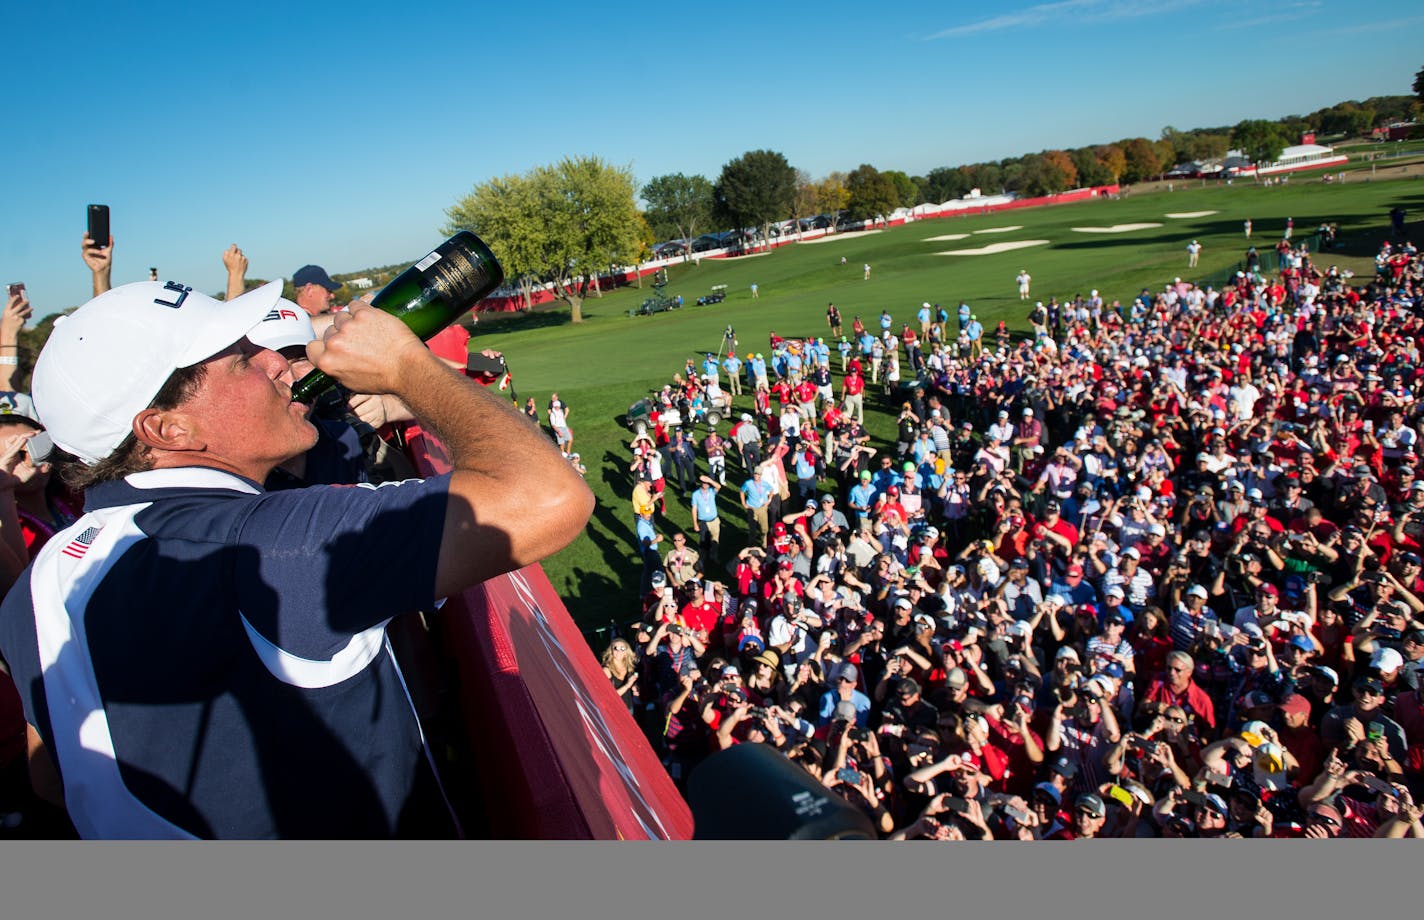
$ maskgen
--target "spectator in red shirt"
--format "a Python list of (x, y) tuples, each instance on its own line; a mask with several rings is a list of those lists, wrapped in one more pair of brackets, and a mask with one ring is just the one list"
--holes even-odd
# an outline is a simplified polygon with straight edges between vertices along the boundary
[(1302, 782), (1317, 775), (1323, 766), (1325, 747), (1320, 737), (1318, 729), (1310, 724), (1311, 702), (1306, 696), (1292, 693), (1277, 704), (1282, 713), (1283, 724), (1278, 734), (1282, 744), (1298, 762), (1297, 782)]
[(1210, 696), (1193, 680), (1195, 662), (1190, 654), (1180, 651), (1173, 651), (1167, 655), (1165, 673), (1148, 687), (1139, 706), (1139, 713), (1148, 702), (1165, 706), (1180, 706), (1186, 714), (1197, 722), (1199, 731), (1204, 735), (1214, 731), (1216, 724), (1214, 706)]
[(704, 586), (701, 581), (693, 580), (688, 583), (688, 601), (682, 608), (680, 612), (683, 623), (696, 634), (698, 639), (705, 643), (711, 631), (717, 623), (722, 611), (718, 605), (705, 597)]

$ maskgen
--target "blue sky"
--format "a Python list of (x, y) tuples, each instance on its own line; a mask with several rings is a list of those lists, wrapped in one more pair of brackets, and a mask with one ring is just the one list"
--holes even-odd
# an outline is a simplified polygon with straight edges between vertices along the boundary
[(1139, 135), (1310, 111), (1343, 99), (1406, 93), (1423, 60), (1424, 12), (1416, 2), (1308, 0), (1265, 6), (1218, 0), (1084, 0), (992, 4), (959, 2), (609, 5), (560, 2), (522, 4), (138, 3), (57, 3), (7, 3), (0, 12), (3, 142), (0, 152), (0, 281), (26, 281), (39, 316), (83, 302), (89, 277), (78, 256), (88, 202), (110, 204), (116, 245), (115, 283), (143, 279), (149, 265), (208, 292), (223, 288), (220, 252), (234, 241), (247, 252), (251, 277), (286, 277), (309, 261), (336, 272), (414, 260), (439, 241), (444, 208), (480, 181), (580, 153), (631, 166), (640, 184), (663, 172), (701, 173), (714, 180), (724, 163), (750, 149), (773, 148), (814, 177), (866, 163), (909, 172)]

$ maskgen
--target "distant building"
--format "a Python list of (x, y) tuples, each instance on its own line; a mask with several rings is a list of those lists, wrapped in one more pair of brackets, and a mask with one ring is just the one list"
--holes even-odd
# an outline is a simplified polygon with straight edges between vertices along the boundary
[(1230, 150), (1223, 159), (1202, 164), (1200, 175), (1225, 177), (1280, 174), (1303, 170), (1339, 167), (1348, 163), (1348, 157), (1335, 153), (1332, 147), (1315, 144), (1303, 144), (1284, 148), (1276, 160), (1257, 169), (1239, 150)]
[(1330, 146), (1314, 144), (1303, 144), (1284, 148), (1278, 158), (1270, 164), (1260, 167), (1257, 174), (1268, 175), (1304, 170), (1336, 167), (1348, 164), (1347, 156), (1336, 154)]
[(1397, 122), (1388, 125), (1374, 128), (1371, 134), (1372, 139), (1384, 141), (1396, 141), (1408, 139), (1419, 126), (1416, 122)]
[(374, 286), (374, 282), (370, 278), (364, 277), (352, 279), (345, 283), (355, 289), (362, 290), (370, 289)]

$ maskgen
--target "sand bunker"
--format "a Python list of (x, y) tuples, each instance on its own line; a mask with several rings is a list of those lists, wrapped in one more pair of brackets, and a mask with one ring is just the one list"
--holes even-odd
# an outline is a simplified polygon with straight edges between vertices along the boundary
[(1209, 216), (1219, 212), (1215, 210), (1205, 210), (1203, 211), (1169, 213), (1165, 215), (1167, 218), (1176, 219), (1188, 219)]
[(984, 234), (1003, 233), (1016, 231), (1022, 229), (1021, 225), (988, 228), (974, 231), (972, 232), (976, 234)]
[(846, 239), (857, 238), (883, 232), (882, 230), (877, 229), (873, 230), (844, 232), (831, 234), (813, 239), (805, 239), (797, 241), (802, 244), (813, 244)]
[(1049, 243), (1049, 240), (1022, 240), (994, 243), (980, 248), (944, 251), (935, 254), (941, 255), (967, 256), (990, 255)]
[(1157, 223), (1129, 223), (1103, 227), (1072, 227), (1072, 231), (1083, 233), (1122, 233), (1145, 229), (1158, 228), (1164, 225)]
[(923, 241), (927, 242), (950, 241), (955, 241), (967, 238), (970, 234), (958, 233), (948, 234), (932, 237)]

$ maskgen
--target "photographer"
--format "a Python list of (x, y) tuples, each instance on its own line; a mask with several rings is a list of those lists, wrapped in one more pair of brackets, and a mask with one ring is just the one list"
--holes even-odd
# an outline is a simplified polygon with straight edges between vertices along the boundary
[(824, 785), (866, 812), (881, 834), (888, 834), (894, 829), (894, 821), (886, 801), (893, 788), (884, 759), (880, 752), (876, 735), (851, 721), (849, 710), (837, 711), (837, 719), (832, 723), (827, 740), (828, 762), (821, 778)]
[(655, 690), (660, 697), (676, 691), (681, 678), (700, 673), (697, 661), (705, 649), (699, 648), (695, 637), (681, 624), (665, 622), (659, 622), (645, 649), (645, 655), (652, 658)]
[(1084, 685), (1076, 690), (1061, 689), (1051, 710), (1048, 730), (1045, 736), (1045, 750), (1048, 754), (1065, 756), (1079, 768), (1079, 788), (1095, 788), (1107, 778), (1105, 754), (1120, 738), (1120, 728), (1110, 706), (1105, 705), (1100, 693), (1090, 686)]

